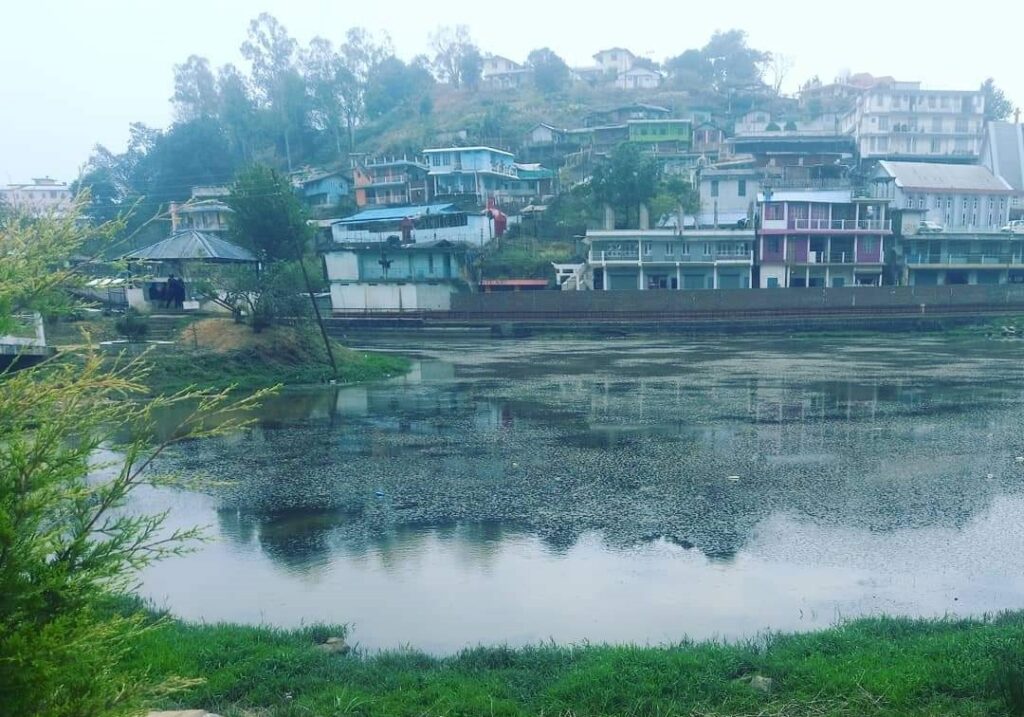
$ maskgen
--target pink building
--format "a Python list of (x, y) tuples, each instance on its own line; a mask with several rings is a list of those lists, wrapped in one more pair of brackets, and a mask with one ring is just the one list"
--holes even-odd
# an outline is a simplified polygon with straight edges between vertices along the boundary
[(887, 202), (876, 199), (855, 197), (850, 189), (834, 190), (771, 191), (758, 195), (757, 263), (759, 268), (758, 286), (762, 288), (789, 287), (832, 287), (881, 285), (886, 252), (892, 239), (892, 223), (887, 214)]

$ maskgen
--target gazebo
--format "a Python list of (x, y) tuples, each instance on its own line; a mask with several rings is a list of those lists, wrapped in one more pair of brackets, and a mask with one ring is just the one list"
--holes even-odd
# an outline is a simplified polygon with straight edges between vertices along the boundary
[[(248, 250), (211, 234), (192, 229), (186, 229), (175, 233), (163, 240), (144, 248), (127, 253), (121, 258), (129, 262), (143, 262), (154, 265), (154, 274), (134, 281), (134, 286), (126, 291), (129, 305), (140, 310), (149, 311), (158, 306), (164, 295), (164, 288), (170, 275), (175, 274), (185, 280), (187, 289), (189, 276), (189, 266), (196, 264), (246, 264), (257, 265), (260, 261)], [(187, 308), (199, 308), (196, 302), (187, 302)]]

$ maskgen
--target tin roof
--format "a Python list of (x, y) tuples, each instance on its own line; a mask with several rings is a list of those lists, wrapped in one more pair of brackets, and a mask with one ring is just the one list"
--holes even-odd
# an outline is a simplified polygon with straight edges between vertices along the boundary
[(453, 203), (440, 204), (369, 209), (339, 220), (333, 223), (345, 225), (373, 222), (390, 221), (398, 221), (408, 217), (415, 219), (430, 214), (438, 214), (455, 213), (457, 209)]
[(905, 189), (948, 191), (978, 191), (1004, 193), (1012, 191), (1012, 187), (1004, 180), (996, 176), (986, 167), (979, 165), (943, 164), (919, 162), (899, 162), (883, 160), (878, 163), (883, 173), (893, 178), (898, 186)]
[(190, 229), (180, 231), (161, 241), (139, 250), (127, 254), (121, 257), (128, 260), (155, 261), (191, 260), (196, 261), (249, 263), (257, 262), (256, 257), (248, 250), (207, 233)]

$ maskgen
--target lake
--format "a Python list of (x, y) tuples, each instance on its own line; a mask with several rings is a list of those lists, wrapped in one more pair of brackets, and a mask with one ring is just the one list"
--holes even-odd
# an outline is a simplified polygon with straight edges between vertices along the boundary
[(322, 622), (351, 624), (351, 641), (369, 650), (407, 646), (443, 654), (471, 645), (599, 642), (672, 643), (687, 637), (737, 639), (768, 630), (810, 630), (860, 615), (972, 615), (1024, 606), (1024, 344), (1012, 341), (911, 336), (686, 339), (662, 336), (596, 340), (544, 338), (506, 342), (442, 335), (375, 339), (360, 345), (414, 356), (414, 370), (406, 377), (373, 385), (288, 391), (267, 403), (257, 425), (238, 435), (183, 444), (156, 467), (209, 481), (202, 492), (144, 490), (133, 499), (132, 510), (169, 510), (172, 526), (205, 525), (210, 540), (190, 555), (153, 566), (142, 575), (141, 593), (182, 618), (292, 626)]

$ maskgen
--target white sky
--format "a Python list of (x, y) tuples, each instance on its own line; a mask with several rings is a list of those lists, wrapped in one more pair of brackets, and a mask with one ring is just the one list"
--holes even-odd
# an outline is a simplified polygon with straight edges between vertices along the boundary
[(0, 184), (45, 175), (71, 181), (97, 142), (121, 152), (132, 120), (163, 127), (171, 121), (172, 66), (193, 54), (206, 55), (215, 66), (227, 62), (243, 64), (238, 50), (250, 20), (263, 10), (273, 13), (303, 45), (317, 33), (338, 42), (351, 25), (387, 31), (404, 60), (427, 50), (427, 35), (440, 24), (467, 24), (481, 49), (521, 60), (533, 47), (550, 46), (571, 64), (589, 64), (592, 52), (615, 44), (660, 60), (705, 43), (715, 29), (745, 28), (753, 47), (789, 55), (795, 62), (784, 90), (816, 74), (827, 81), (844, 69), (922, 81), (929, 87), (970, 90), (992, 75), (1016, 105), (1024, 105), (1024, 2), (1013, 0), (977, 0), (967, 5), (946, 0), (920, 1), (864, 0), (854, 3), (748, 0), (714, 3), (680, 0), (633, 5), (619, 0), (485, 2), (456, 0), (428, 3), (421, 0), (264, 0), (259, 4), (230, 0), (0, 0)]

